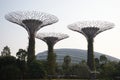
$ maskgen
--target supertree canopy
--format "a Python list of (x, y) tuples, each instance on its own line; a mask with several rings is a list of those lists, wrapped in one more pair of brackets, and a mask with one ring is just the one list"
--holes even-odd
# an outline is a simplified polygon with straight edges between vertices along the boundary
[(77, 22), (70, 25), (68, 25), (68, 28), (71, 30), (76, 31), (82, 34), (88, 39), (88, 37), (93, 37), (93, 38), (98, 34), (106, 30), (113, 28), (114, 24), (109, 22), (103, 21), (80, 21), (82, 22)]
[(45, 26), (50, 25), (57, 22), (58, 20), (58, 18), (56, 16), (42, 12), (32, 11), (20, 11), (16, 12), (12, 12), (6, 15), (5, 14), (5, 18), (9, 21), (13, 23), (15, 23), (25, 28), (28, 33), (29, 37), (28, 53), (28, 63), (32, 61), (34, 58), (35, 60), (35, 35), (38, 30)]
[(48, 47), (48, 52), (47, 61), (49, 66), (48, 69), (48, 74), (53, 75), (55, 74), (56, 61), (56, 57), (54, 56), (56, 56), (53, 49), (54, 45), (59, 41), (69, 37), (67, 34), (55, 33), (40, 33), (36, 35), (36, 38), (43, 40), (45, 43), (46, 41), (46, 43)]
[(96, 71), (95, 67), (94, 54), (93, 47), (94, 37), (98, 34), (106, 30), (113, 28), (114, 24), (109, 22), (103, 21), (80, 21), (82, 22), (77, 22), (73, 24), (69, 25), (68, 26), (69, 29), (75, 31), (76, 31), (84, 35), (86, 38), (88, 42), (88, 50), (87, 54), (88, 52), (87, 60), (87, 64), (89, 67), (91, 71), (91, 72), (95, 72)]

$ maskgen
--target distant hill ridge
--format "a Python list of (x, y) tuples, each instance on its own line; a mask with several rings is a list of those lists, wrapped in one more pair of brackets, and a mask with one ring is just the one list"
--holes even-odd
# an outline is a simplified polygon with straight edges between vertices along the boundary
[[(87, 50), (77, 49), (76, 49), (63, 48), (59, 49), (54, 49), (55, 52), (58, 58), (60, 55), (62, 58), (61, 59), (65, 58), (64, 57), (64, 56), (68, 55), (74, 58), (75, 59), (76, 58), (77, 59), (78, 57), (79, 61), (83, 60), (87, 60)], [(106, 55), (107, 59), (111, 61), (120, 61), (120, 59), (114, 57), (104, 54), (98, 52), (94, 52), (95, 59), (96, 58), (100, 58), (101, 55)], [(37, 56), (37, 59), (41, 59), (40, 56), (47, 56), (47, 51), (45, 51), (40, 53), (39, 53), (35, 56)]]

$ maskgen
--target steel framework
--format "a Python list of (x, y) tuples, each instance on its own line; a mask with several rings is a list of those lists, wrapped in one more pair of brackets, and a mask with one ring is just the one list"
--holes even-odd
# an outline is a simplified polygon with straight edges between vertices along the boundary
[(55, 74), (55, 70), (56, 64), (55, 66), (56, 62), (56, 57), (54, 56), (56, 56), (54, 52), (54, 49), (53, 48), (55, 44), (59, 41), (69, 37), (67, 34), (55, 33), (38, 33), (40, 34), (36, 35), (36, 38), (43, 40), (45, 43), (46, 41), (46, 43), (48, 47), (48, 54), (47, 59), (49, 67), (48, 68), (48, 74), (50, 75), (54, 75)]
[[(82, 22), (78, 22), (68, 25), (68, 28), (71, 30), (76, 31), (82, 34), (86, 37), (88, 44), (88, 50), (87, 55), (88, 53), (87, 60), (87, 64), (89, 67), (92, 75), (94, 71), (95, 73), (96, 71), (95, 67), (94, 54), (93, 47), (94, 37), (98, 34), (109, 29), (113, 28), (114, 24), (110, 22), (102, 21), (80, 21)], [(94, 78), (95, 78), (95, 75), (91, 76)]]
[(5, 18), (9, 21), (11, 22), (19, 25), (26, 29), (26, 30), (28, 33), (29, 37), (29, 41), (28, 50), (27, 49), (28, 53), (28, 63), (35, 59), (35, 38), (36, 32), (40, 29), (45, 26), (50, 25), (57, 22), (58, 20), (58, 18), (56, 16), (42, 12), (32, 11), (19, 11), (15, 12), (12, 12), (5, 15)]

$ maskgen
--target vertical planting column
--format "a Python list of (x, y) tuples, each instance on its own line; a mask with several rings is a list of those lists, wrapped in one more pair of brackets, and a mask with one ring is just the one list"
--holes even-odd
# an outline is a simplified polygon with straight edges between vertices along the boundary
[(86, 37), (88, 43), (87, 58), (87, 64), (89, 67), (91, 75), (90, 73), (90, 75), (91, 79), (95, 79), (96, 75), (95, 77), (96, 73), (95, 64), (94, 56), (94, 53), (93, 48), (94, 50), (93, 45), (94, 37), (98, 34), (106, 30), (113, 28), (114, 24), (109, 22), (103, 21), (80, 21), (82, 22), (77, 22), (70, 25), (67, 27), (71, 30), (76, 31), (82, 34)]
[(55, 74), (56, 62), (56, 56), (54, 50), (53, 51), (54, 47), (53, 49), (54, 46), (57, 42), (66, 38), (68, 38), (68, 35), (59, 33), (39, 33), (36, 37), (39, 39), (43, 40), (45, 43), (46, 41), (46, 43), (48, 47), (48, 54), (47, 58), (48, 68), (48, 74), (50, 75), (54, 75)]

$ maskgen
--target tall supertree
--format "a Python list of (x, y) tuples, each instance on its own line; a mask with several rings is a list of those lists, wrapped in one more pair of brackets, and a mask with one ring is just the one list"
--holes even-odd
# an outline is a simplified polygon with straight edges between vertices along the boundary
[(95, 66), (94, 56), (93, 45), (94, 39), (96, 35), (100, 33), (109, 29), (113, 28), (114, 24), (109, 22), (103, 21), (80, 21), (82, 22), (77, 22), (70, 25), (68, 25), (68, 28), (71, 30), (76, 31), (82, 34), (86, 37), (88, 44), (88, 48), (87, 55), (88, 53), (87, 60), (87, 64), (89, 67), (91, 71), (91, 73), (96, 71)]
[(35, 59), (35, 38), (36, 32), (40, 29), (45, 26), (50, 25), (57, 22), (58, 20), (58, 18), (56, 16), (42, 12), (32, 11), (19, 11), (17, 12), (12, 12), (6, 15), (5, 16), (6, 19), (11, 22), (19, 25), (26, 29), (27, 33), (28, 31), (29, 38), (28, 51), (27, 49), (28, 53), (28, 63), (29, 63), (33, 60)]
[(53, 75), (55, 74), (56, 60), (56, 56), (54, 52), (54, 45), (59, 41), (69, 37), (67, 34), (55, 33), (38, 33), (40, 34), (36, 35), (36, 38), (43, 40), (45, 43), (46, 41), (46, 43), (48, 47), (48, 52), (47, 61), (49, 66), (48, 67), (48, 74)]

